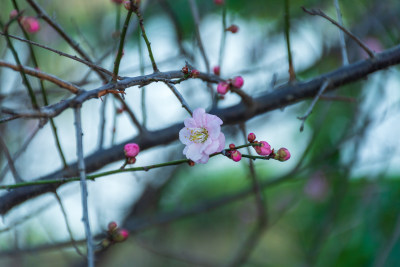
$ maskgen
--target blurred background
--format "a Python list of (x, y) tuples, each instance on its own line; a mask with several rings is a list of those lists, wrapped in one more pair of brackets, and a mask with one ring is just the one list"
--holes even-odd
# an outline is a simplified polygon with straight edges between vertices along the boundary
[[(130, 231), (130, 237), (124, 242), (116, 244), (96, 256), (98, 266), (400, 266), (400, 210), (399, 103), (400, 99), (398, 66), (373, 74), (358, 82), (339, 88), (320, 99), (300, 133), (301, 121), (296, 118), (304, 115), (312, 100), (259, 115), (242, 124), (227, 125), (222, 128), (228, 144), (245, 145), (248, 132), (252, 132), (275, 148), (286, 147), (291, 153), (291, 159), (286, 162), (256, 160), (252, 169), (247, 158), (235, 163), (224, 156), (214, 157), (206, 164), (172, 166), (143, 172), (117, 174), (89, 182), (89, 211), (91, 227), (98, 244), (103, 239), (109, 222), (114, 221), (121, 227)], [(199, 29), (211, 72), (214, 66), (221, 65), (221, 77), (228, 79), (240, 74), (245, 80), (243, 91), (256, 98), (289, 81), (285, 33), (285, 1), (271, 0), (225, 0), (225, 5), (216, 5), (213, 0), (196, 0), (200, 18)], [(72, 246), (70, 232), (81, 250), (85, 250), (79, 182), (64, 185), (57, 190), (62, 206), (53, 193), (27, 201), (0, 217), (0, 266), (85, 266), (85, 261)], [(36, 0), (46, 12), (102, 67), (112, 70), (118, 45), (119, 33), (127, 13), (124, 7), (109, 0), (69, 1)], [(298, 82), (307, 81), (342, 66), (338, 28), (323, 18), (304, 13), (300, 7), (319, 8), (333, 18), (337, 18), (334, 0), (289, 0), (290, 38), (293, 61)], [(208, 72), (196, 39), (196, 26), (188, 0), (142, 0), (141, 7), (146, 30), (160, 71), (181, 70), (186, 61), (200, 71)], [(19, 119), (0, 124), (0, 132), (12, 156), (18, 152), (26, 140), (39, 129), (25, 151), (14, 163), (22, 179), (29, 181), (63, 168), (49, 122), (40, 129), (38, 120)], [(398, 44), (400, 37), (400, 3), (396, 0), (339, 1), (345, 26), (377, 53)], [(126, 112), (117, 112), (122, 107), (114, 98), (108, 96), (85, 102), (82, 108), (84, 155), (119, 144), (137, 135), (138, 131)], [(131, 87), (126, 90), (125, 100), (140, 122), (150, 130), (161, 129), (182, 121), (189, 116), (165, 84), (153, 83), (145, 87)], [(87, 66), (35, 46), (35, 53), (41, 70), (76, 84), (88, 90), (102, 86), (102, 81)], [(153, 72), (144, 41), (140, 36), (137, 20), (135, 16), (130, 22), (119, 75), (132, 77)], [(32, 106), (18, 72), (0, 67), (0, 108), (25, 109)], [(67, 164), (77, 161), (73, 110), (67, 110), (54, 119)], [(182, 143), (176, 141), (139, 152), (135, 167), (184, 158)], [(206, 83), (193, 78), (176, 86), (193, 110), (198, 107), (210, 109), (212, 105)], [(40, 17), (40, 31), (30, 35), (32, 40), (72, 55), (77, 53)], [(50, 105), (69, 98), (73, 94), (44, 82)], [(368, 58), (354, 41), (345, 37), (350, 64)], [(0, 180), (3, 185), (14, 183), (5, 155), (0, 153)], [(12, 40), (23, 65), (34, 66), (26, 44)], [(0, 22), (6, 23), (13, 8), (13, 1), (1, 1), (0, 6)], [(0, 36), (0, 55), (3, 60), (14, 64), (14, 59), (5, 39)], [(240, 102), (238, 95), (229, 93), (218, 102), (218, 107), (228, 107)], [(26, 16), (37, 16), (26, 1), (16, 0)], [(125, 162), (121, 159), (104, 166), (99, 172), (117, 169)], [(259, 200), (252, 190), (255, 177), (262, 191), (263, 201)], [(226, 26), (234, 24), (240, 28), (237, 33), (224, 32), (223, 21), (225, 15)], [(13, 24), (8, 33), (23, 36), (17, 24)], [(39, 92), (39, 79), (29, 78), (34, 89)], [(99, 142), (104, 118), (104, 142)]]

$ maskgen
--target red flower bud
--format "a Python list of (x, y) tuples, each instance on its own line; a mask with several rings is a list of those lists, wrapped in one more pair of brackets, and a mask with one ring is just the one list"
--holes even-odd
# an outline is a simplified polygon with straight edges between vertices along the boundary
[(220, 67), (219, 66), (215, 66), (213, 69), (214, 74), (216, 75), (220, 75)]
[(239, 27), (237, 25), (233, 24), (227, 28), (226, 31), (229, 31), (233, 33), (237, 33), (239, 29)]
[(252, 143), (255, 141), (256, 137), (257, 136), (253, 133), (249, 133), (248, 136), (248, 140), (251, 144)]

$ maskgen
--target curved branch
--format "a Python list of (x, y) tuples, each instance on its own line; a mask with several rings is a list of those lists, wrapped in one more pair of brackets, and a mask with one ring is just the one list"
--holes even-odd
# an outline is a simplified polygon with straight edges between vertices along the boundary
[[(217, 115), (223, 120), (225, 124), (236, 124), (247, 120), (257, 115), (289, 105), (293, 104), (305, 99), (313, 97), (317, 94), (325, 80), (330, 80), (330, 87), (326, 90), (332, 90), (342, 85), (351, 83), (361, 79), (372, 73), (400, 63), (400, 45), (379, 54), (373, 58), (342, 67), (330, 73), (317, 77), (307, 82), (282, 86), (271, 92), (266, 93), (254, 99), (255, 103), (255, 109), (250, 109), (242, 103), (226, 108), (221, 109), (217, 108), (210, 111), (210, 113)], [(110, 163), (124, 159), (123, 145), (127, 142), (135, 142), (144, 150), (177, 140), (179, 131), (183, 125), (179, 123), (159, 130), (148, 132), (144, 135), (139, 135), (131, 139), (107, 149), (93, 153), (85, 158), (86, 169), (88, 173), (98, 170)], [(0, 214), (5, 214), (14, 207), (22, 203), (27, 200), (54, 190), (60, 185), (48, 185), (18, 188), (0, 197)], [(32, 180), (41, 180), (77, 176), (78, 172), (76, 163), (70, 165), (69, 170), (60, 170), (39, 178)], [(137, 78), (132, 78), (121, 81), (124, 85), (128, 86), (135, 82)], [(178, 72), (170, 72), (169, 75), (165, 73), (157, 73), (157, 75), (162, 75), (169, 76), (163, 78), (169, 78)], [(81, 97), (85, 98), (85, 94), (76, 97)], [(202, 76), (206, 77), (212, 78), (212, 76)]]

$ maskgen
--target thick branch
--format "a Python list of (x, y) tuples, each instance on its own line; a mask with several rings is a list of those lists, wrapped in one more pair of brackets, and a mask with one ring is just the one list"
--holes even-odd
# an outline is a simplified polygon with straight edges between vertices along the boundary
[[(257, 115), (289, 105), (296, 103), (307, 98), (313, 97), (317, 94), (325, 80), (330, 80), (330, 87), (326, 90), (332, 90), (342, 85), (350, 83), (364, 78), (369, 74), (400, 63), (400, 45), (379, 54), (373, 58), (342, 67), (334, 71), (316, 78), (310, 81), (293, 85), (288, 85), (282, 86), (276, 90), (264, 94), (254, 99), (256, 107), (250, 113), (248, 108), (242, 103), (236, 105), (228, 108), (211, 110), (210, 113), (217, 115), (224, 121), (224, 125), (229, 124), (236, 124), (247, 120)], [(153, 147), (169, 143), (177, 139), (179, 130), (182, 128), (183, 124), (179, 123), (166, 128), (140, 135), (100, 152), (96, 152), (85, 158), (86, 169), (88, 173), (98, 170), (107, 164), (124, 159), (123, 145), (127, 142), (135, 142), (144, 150)], [(11, 209), (27, 200), (53, 190), (60, 185), (44, 185), (17, 189), (0, 197), (0, 214), (5, 214)], [(65, 171), (60, 170), (40, 178), (41, 180), (77, 176), (77, 163), (71, 165), (69, 170)], [(121, 81), (128, 84), (133, 83), (134, 78)]]

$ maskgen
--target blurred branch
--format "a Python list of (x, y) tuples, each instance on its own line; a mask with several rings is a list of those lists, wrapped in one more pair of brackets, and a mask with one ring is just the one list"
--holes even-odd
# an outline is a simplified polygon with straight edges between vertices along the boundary
[(336, 26), (341, 30), (347, 34), (351, 38), (368, 54), (371, 59), (372, 57), (373, 59), (374, 55), (373, 51), (370, 50), (367, 45), (366, 45), (357, 37), (349, 31), (319, 9), (307, 9), (304, 7), (302, 7), (303, 11), (311, 15), (315, 15), (320, 16), (326, 19)]
[(316, 103), (320, 97), (328, 87), (330, 83), (329, 79), (328, 81), (327, 79), (322, 85), (320, 89), (314, 98), (311, 104), (304, 115), (300, 117), (297, 118), (302, 121), (300, 128), (300, 132), (302, 132), (304, 128), (304, 123), (311, 113)]
[(288, 61), (289, 71), (288, 69), (289, 75), (289, 81), (291, 82), (296, 80), (296, 75), (294, 69), (292, 57), (290, 39), (290, 15), (289, 4), (289, 0), (284, 0), (284, 9), (285, 7), (284, 16), (285, 22), (284, 24), (285, 30), (286, 48), (287, 46)]
[[(55, 53), (61, 56), (63, 56), (79, 62), (84, 64), (92, 68), (92, 69), (96, 69), (110, 76), (111, 78), (113, 75), (113, 73), (93, 63), (75, 56), (73, 56), (55, 49), (49, 47), (35, 42), (30, 40), (24, 39), (13, 35), (0, 32), (0, 35), (7, 36), (20, 41), (23, 42), (42, 48)], [(123, 79), (119, 76), (117, 76), (118, 79)]]
[(55, 84), (62, 88), (66, 89), (75, 94), (77, 94), (81, 89), (77, 86), (69, 82), (62, 80), (59, 78), (51, 74), (49, 74), (33, 68), (25, 66), (20, 66), (12, 64), (0, 59), (0, 66), (6, 67), (14, 70), (15, 71), (22, 72), (22, 71), (26, 74), (37, 77), (37, 78), (46, 80)]
[(56, 190), (54, 193), (54, 195), (55, 197), (62, 213), (66, 226), (70, 239), (71, 243), (75, 250), (80, 256), (85, 257), (79, 249), (73, 236), (73, 234), (68, 221), (68, 217), (65, 209), (60, 197), (57, 192)]
[(4, 136), (0, 135), (0, 149), (3, 150), (5, 156), (7, 160), (8, 165), (13, 175), (14, 179), (16, 183), (20, 183), (24, 182), (23, 180), (18, 173), (15, 167), (14, 162), (10, 154), (6, 144), (3, 139), (3, 137)]
[[(341, 46), (342, 58), (343, 65), (348, 65), (349, 63), (346, 46), (346, 44), (343, 32), (341, 29), (339, 29), (340, 45)], [(337, 14), (338, 20), (338, 24), (343, 27), (342, 15), (341, 12), (339, 2), (338, 0), (334, 0), (334, 2)]]
[(200, 19), (198, 10), (196, 2), (193, 0), (188, 0), (193, 18), (194, 19), (195, 27), (196, 39), (197, 37), (199, 47), (204, 61), (207, 72), (207, 74), (210, 70), (210, 68), (209, 61), (204, 48), (200, 32)]
[(176, 88), (173, 84), (166, 82), (165, 83), (171, 90), (178, 99), (180, 102), (183, 108), (186, 109), (191, 116), (194, 114), (183, 97)]

